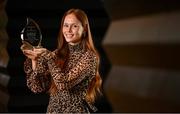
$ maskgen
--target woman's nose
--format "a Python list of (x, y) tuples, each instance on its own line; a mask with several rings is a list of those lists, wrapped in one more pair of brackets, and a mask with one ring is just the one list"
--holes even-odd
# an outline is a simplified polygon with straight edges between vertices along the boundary
[(72, 32), (72, 27), (70, 25), (68, 28), (69, 33), (70, 32)]

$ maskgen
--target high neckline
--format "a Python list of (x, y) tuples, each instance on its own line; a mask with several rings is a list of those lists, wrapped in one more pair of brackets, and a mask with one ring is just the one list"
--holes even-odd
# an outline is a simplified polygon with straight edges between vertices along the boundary
[(83, 50), (83, 47), (81, 41), (80, 43), (73, 45), (68, 43), (68, 47), (70, 52), (78, 52)]

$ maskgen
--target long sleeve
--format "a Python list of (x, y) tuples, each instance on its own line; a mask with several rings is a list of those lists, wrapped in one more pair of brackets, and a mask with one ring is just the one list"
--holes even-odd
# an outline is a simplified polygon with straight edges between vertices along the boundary
[(27, 84), (28, 87), (32, 92), (37, 93), (43, 92), (48, 90), (50, 85), (50, 79), (49, 77), (51, 76), (47, 76), (50, 74), (49, 73), (47, 69), (47, 64), (45, 64), (44, 60), (41, 58), (40, 57), (37, 61), (37, 65), (35, 70), (32, 70), (32, 63), (30, 59), (26, 59), (24, 63), (24, 70), (26, 74)]
[(54, 59), (49, 59), (48, 64), (49, 68), (49, 72), (50, 72), (56, 85), (58, 89), (62, 90), (65, 89), (69, 89), (73, 87), (74, 86), (79, 83), (88, 76), (89, 78), (93, 78), (95, 76), (96, 72), (96, 57), (94, 53), (89, 51), (88, 51), (83, 54), (82, 55), (78, 62), (77, 62), (73, 68), (69, 69), (66, 71), (62, 72), (62, 69), (55, 64)]

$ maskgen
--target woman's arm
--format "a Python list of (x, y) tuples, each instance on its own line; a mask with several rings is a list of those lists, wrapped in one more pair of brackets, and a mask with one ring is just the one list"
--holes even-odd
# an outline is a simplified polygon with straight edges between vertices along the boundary
[(45, 57), (47, 58), (45, 59), (49, 58), (48, 64), (49, 70), (54, 81), (58, 89), (62, 90), (65, 89), (69, 89), (73, 87), (74, 86), (79, 83), (88, 76), (88, 77), (93, 78), (95, 76), (96, 72), (96, 65), (97, 63), (95, 54), (89, 51), (82, 56), (74, 67), (68, 71), (64, 72), (62, 72), (62, 69), (56, 65), (52, 56), (54, 55), (49, 53), (49, 55)]
[(36, 66), (33, 66), (33, 64), (32, 60), (27, 58), (25, 62), (24, 63), (24, 70), (26, 74), (27, 84), (28, 88), (35, 93), (43, 92), (48, 90), (50, 85), (50, 81), (49, 77), (50, 78), (47, 66), (42, 58), (37, 59), (37, 60), (34, 65)]

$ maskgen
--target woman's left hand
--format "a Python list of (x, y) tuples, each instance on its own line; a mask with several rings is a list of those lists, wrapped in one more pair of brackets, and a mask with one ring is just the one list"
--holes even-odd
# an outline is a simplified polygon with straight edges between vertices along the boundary
[(47, 52), (48, 50), (45, 48), (34, 48), (33, 50), (34, 52), (39, 54), (40, 55), (43, 53)]

